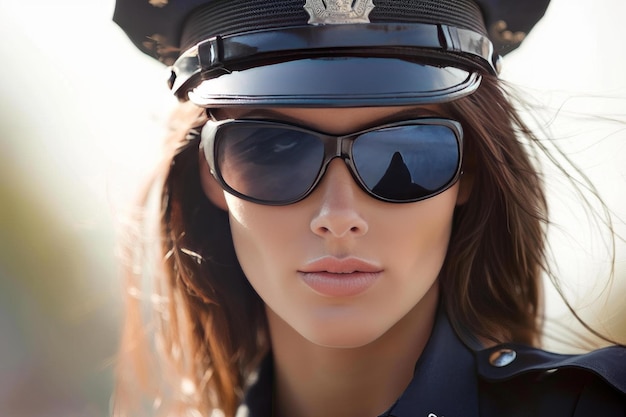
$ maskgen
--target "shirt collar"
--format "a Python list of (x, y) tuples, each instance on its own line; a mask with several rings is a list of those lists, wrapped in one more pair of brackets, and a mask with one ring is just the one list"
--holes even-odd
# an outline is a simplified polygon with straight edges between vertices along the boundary
[(453, 329), (443, 308), (440, 308), (434, 327), (428, 342), (416, 365), (413, 379), (404, 392), (390, 409), (381, 416), (386, 417), (406, 417), (410, 416), (427, 417), (473, 417), (479, 415), (478, 390), (474, 353), (463, 344)]

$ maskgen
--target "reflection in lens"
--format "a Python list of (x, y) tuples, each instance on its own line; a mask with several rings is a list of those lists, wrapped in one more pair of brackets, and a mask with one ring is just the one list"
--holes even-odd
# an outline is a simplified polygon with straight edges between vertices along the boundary
[(361, 178), (368, 188), (381, 197), (397, 200), (416, 199), (436, 192), (448, 185), (456, 173), (459, 160), (459, 146), (454, 132), (449, 127), (438, 125), (413, 125), (395, 127), (368, 132), (356, 139), (353, 148), (354, 163)]
[(323, 160), (323, 143), (313, 135), (299, 130), (283, 127), (243, 124), (235, 124), (225, 127), (218, 132), (217, 164), (223, 179), (234, 190), (254, 199), (277, 203), (294, 200), (306, 191), (314, 181)]

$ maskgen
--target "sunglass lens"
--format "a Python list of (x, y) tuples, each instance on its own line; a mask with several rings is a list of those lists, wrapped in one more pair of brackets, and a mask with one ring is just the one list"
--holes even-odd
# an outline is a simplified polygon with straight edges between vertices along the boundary
[(359, 176), (368, 188), (375, 194), (385, 199), (399, 201), (418, 200), (437, 193), (450, 184), (456, 174), (460, 158), (459, 146), (455, 133), (451, 128), (441, 125), (409, 125), (392, 127), (373, 131), (361, 135), (353, 145), (353, 161)]
[(257, 201), (273, 204), (283, 204), (297, 200), (310, 188), (318, 174), (324, 157), (324, 145), (316, 136), (300, 130), (274, 126), (235, 124), (224, 126), (218, 131), (216, 139), (217, 162), (220, 174), (225, 183), (234, 190)]

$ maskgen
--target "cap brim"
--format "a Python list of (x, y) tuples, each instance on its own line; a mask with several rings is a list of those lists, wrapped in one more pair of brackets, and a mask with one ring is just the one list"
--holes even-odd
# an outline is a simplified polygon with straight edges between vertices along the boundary
[(352, 57), (329, 57), (304, 59), (259, 66), (229, 73), (203, 81), (189, 93), (190, 100), (201, 107), (247, 106), (354, 107), (362, 106), (386, 106), (437, 103), (450, 101), (473, 93), (479, 86), (481, 77), (479, 73), (451, 66), (438, 66), (392, 58)]

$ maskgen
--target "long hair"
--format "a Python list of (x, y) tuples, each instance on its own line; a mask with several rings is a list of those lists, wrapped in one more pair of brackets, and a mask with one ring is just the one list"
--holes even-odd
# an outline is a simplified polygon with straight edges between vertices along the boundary
[(450, 242), (440, 281), (447, 310), (453, 324), (466, 328), (479, 338), (494, 342), (518, 342), (532, 345), (538, 343), (541, 329), (541, 273), (548, 268), (545, 254), (546, 228), (548, 221), (546, 197), (536, 161), (531, 158), (527, 145), (537, 140), (521, 119), (495, 79), (485, 77), (479, 91), (475, 94), (447, 105), (452, 117), (462, 121), (466, 140), (466, 161), (463, 172), (471, 178), (472, 188), (468, 201), (456, 210)]
[[(234, 415), (241, 396), (246, 377), (252, 372), (268, 348), (265, 314), (262, 302), (249, 284), (237, 261), (231, 237), (227, 213), (211, 204), (202, 190), (199, 173), (197, 130), (206, 120), (203, 110), (186, 103), (175, 110), (171, 122), (176, 125), (166, 140), (169, 150), (159, 174), (152, 178), (139, 200), (146, 211), (153, 207), (151, 195), (156, 189), (159, 215), (157, 239), (145, 239), (150, 224), (140, 212), (136, 223), (144, 223), (130, 237), (123, 247), (124, 276), (126, 281), (126, 313), (117, 368), (117, 382), (114, 394), (114, 415), (133, 417), (141, 413), (163, 416)], [(156, 245), (156, 254), (150, 253)]]
[[(131, 291), (128, 295), (128, 311), (118, 370), (117, 415), (124, 416), (123, 406), (142, 388), (162, 415), (203, 415), (234, 415), (245, 388), (245, 381), (270, 347), (262, 301), (250, 286), (236, 259), (226, 213), (212, 205), (203, 192), (200, 181), (197, 139), (186, 138), (190, 128), (197, 128), (204, 120), (195, 118), (175, 134), (178, 146), (166, 166), (160, 193), (160, 250), (157, 256), (154, 290), (160, 303), (153, 308), (151, 327), (142, 318), (140, 297)], [(545, 249), (547, 207), (540, 175), (528, 147), (535, 139), (516, 112), (496, 78), (485, 77), (480, 88), (472, 95), (444, 105), (445, 110), (462, 123), (466, 135), (464, 178), (473, 183), (469, 200), (456, 209), (447, 257), (440, 275), (443, 303), (453, 324), (464, 327), (483, 340), (498, 342), (510, 341), (537, 344), (541, 331), (541, 275), (547, 268)], [(136, 287), (137, 274), (129, 273), (129, 287)], [(202, 114), (202, 109), (195, 109), (196, 116)]]

